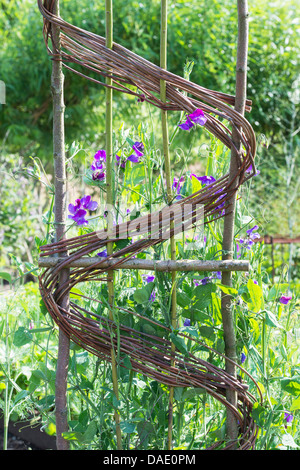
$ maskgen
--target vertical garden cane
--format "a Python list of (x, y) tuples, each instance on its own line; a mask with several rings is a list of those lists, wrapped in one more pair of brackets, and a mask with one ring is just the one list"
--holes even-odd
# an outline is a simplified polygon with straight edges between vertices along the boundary
[[(247, 0), (237, 0), (238, 18), (238, 32), (237, 49), (236, 72), (236, 89), (235, 110), (244, 116), (246, 97), (247, 75), (248, 30), (248, 9)], [(224, 333), (225, 351), (226, 356), (233, 361), (237, 361), (235, 327), (234, 322), (232, 301), (230, 295), (222, 293), (221, 300), (221, 308)], [(234, 226), (236, 203), (236, 191), (233, 191), (233, 195), (228, 201), (225, 211), (223, 234), (223, 259), (228, 260), (232, 259), (233, 251)], [(229, 175), (229, 180), (232, 184), (230, 189), (234, 189), (238, 187), (238, 178), (234, 178), (238, 171), (238, 165), (237, 150), (241, 151), (241, 144), (240, 135), (237, 129), (233, 128), (232, 133), (232, 137), (234, 144), (231, 150), (231, 157)], [(238, 424), (236, 419), (229, 410), (227, 414), (227, 429), (228, 437), (232, 440), (236, 439), (238, 434)], [(231, 286), (232, 282), (232, 276), (230, 271), (222, 273), (222, 285)], [(228, 390), (227, 394), (227, 398), (235, 407), (237, 402), (237, 393), (233, 390)], [(226, 371), (236, 377), (236, 367), (232, 361), (226, 361)]]
[[(64, 76), (62, 72), (62, 66), (59, 54), (60, 48), (60, 30), (57, 25), (51, 24), (52, 32), (56, 50), (58, 55), (53, 58), (52, 67), (51, 87), (53, 99), (53, 147), (55, 187), (55, 204), (54, 209), (55, 215), (56, 239), (57, 241), (65, 238), (66, 200), (66, 180), (65, 157), (64, 113)], [(57, 363), (56, 376), (56, 390), (55, 394), (57, 450), (68, 450), (69, 446), (68, 442), (62, 437), (62, 433), (67, 431), (67, 380), (69, 357), (69, 349), (70, 343), (69, 339), (61, 329), (59, 331), (59, 339)], [(59, 302), (61, 307), (65, 310), (69, 310), (69, 296), (65, 294)], [(63, 269), (60, 275), (60, 282), (63, 283), (68, 279), (69, 273), (69, 269)], [(54, 3), (53, 13), (59, 16), (59, 0)], [(67, 252), (60, 254), (67, 257)]]
[[(172, 200), (172, 190), (171, 171), (169, 145), (169, 140), (167, 118), (167, 111), (162, 109), (161, 112), (162, 127), (163, 149), (167, 186), (167, 194), (168, 204), (170, 204)], [(167, 6), (167, 0), (161, 0), (161, 34), (160, 57), (160, 65), (162, 69), (167, 69)], [(172, 447), (172, 437), (173, 415), (174, 387), (170, 387), (169, 392), (168, 423), (168, 439), (167, 443), (169, 451)], [(171, 301), (171, 324), (173, 328), (176, 328), (176, 271), (172, 271), (172, 278)], [(160, 95), (162, 102), (166, 102), (166, 82), (162, 79), (160, 82)], [(171, 259), (176, 261), (176, 245), (175, 238), (173, 235), (170, 239), (171, 253)], [(175, 354), (175, 346), (172, 342), (172, 353)], [(171, 364), (174, 365), (174, 360)], [(172, 229), (172, 224), (170, 228)]]
[[(106, 86), (106, 152), (107, 156), (106, 165), (106, 179), (108, 215), (108, 234), (111, 228), (112, 230), (113, 222), (112, 212), (113, 208), (113, 185), (112, 162), (113, 147), (112, 138), (113, 131), (112, 120), (112, 99), (113, 101), (112, 79), (108, 76), (106, 79), (107, 88)], [(106, 0), (105, 4), (106, 18), (106, 47), (112, 50), (113, 44), (113, 11), (112, 0)], [(114, 306), (114, 270), (108, 270), (108, 296), (110, 309), (109, 310), (109, 317), (113, 322), (114, 318), (113, 312)], [(117, 401), (118, 401), (118, 376), (116, 356), (116, 352), (112, 346), (111, 353), (113, 391)], [(122, 445), (120, 423), (120, 417), (117, 409), (115, 409), (114, 415), (116, 427), (117, 450), (122, 450)], [(112, 254), (112, 242), (107, 244), (107, 251), (108, 255)]]

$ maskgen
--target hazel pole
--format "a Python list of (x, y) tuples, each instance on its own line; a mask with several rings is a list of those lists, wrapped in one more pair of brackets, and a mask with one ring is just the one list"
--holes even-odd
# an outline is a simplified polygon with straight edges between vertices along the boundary
[[(112, 140), (113, 130), (112, 121), (113, 123), (112, 108), (113, 100), (112, 79), (108, 76), (106, 79), (107, 88), (106, 86), (106, 176), (107, 198), (106, 198), (108, 209), (108, 234), (111, 230), (113, 225), (113, 216), (112, 212), (113, 204), (113, 182), (112, 163), (113, 145)], [(113, 48), (113, 9), (112, 0), (105, 0), (106, 20), (106, 46), (109, 50)], [(114, 321), (114, 270), (108, 270), (108, 297), (110, 309), (109, 310), (109, 317), (111, 321)], [(113, 390), (117, 401), (119, 400), (118, 383), (118, 377), (116, 352), (112, 346), (111, 354)], [(120, 416), (118, 411), (116, 408), (114, 414), (116, 429), (117, 449), (122, 451), (122, 439), (120, 425)], [(113, 251), (113, 245), (111, 241), (107, 245), (107, 252), (109, 256)]]
[[(64, 103), (64, 76), (62, 70), (62, 65), (59, 54), (61, 49), (60, 42), (60, 28), (52, 22), (51, 26), (54, 44), (57, 51), (57, 56), (53, 58), (52, 66), (51, 87), (53, 102), (53, 152), (54, 162), (55, 194), (54, 212), (55, 216), (55, 236), (57, 241), (65, 238), (66, 208), (66, 179), (65, 156)], [(63, 438), (62, 434), (68, 430), (67, 413), (67, 381), (70, 347), (70, 340), (60, 328), (59, 333), (58, 354), (56, 372), (55, 406), (56, 420), (56, 444), (57, 450), (69, 450), (69, 442)], [(61, 306), (65, 311), (69, 311), (69, 296), (65, 294), (59, 302)], [(60, 283), (67, 282), (69, 275), (69, 269), (63, 269), (60, 275)], [(54, 1), (53, 13), (59, 17), (59, 0)], [(60, 254), (64, 257), (67, 256), (67, 252)]]
[[(248, 42), (248, 4), (247, 0), (237, 0), (238, 22), (237, 56), (236, 65), (236, 89), (235, 110), (244, 116), (245, 109), (247, 85), (247, 64)], [(237, 361), (236, 343), (235, 324), (234, 320), (232, 299), (230, 295), (221, 293), (221, 310), (224, 334), (225, 354), (228, 358), (235, 362)], [(223, 244), (222, 248), (223, 252), (222, 260), (232, 260), (233, 254), (234, 225), (236, 206), (236, 190), (228, 201), (225, 210), (223, 233)], [(237, 189), (238, 185), (238, 179), (234, 179), (234, 175), (238, 174), (238, 155), (235, 149), (242, 150), (240, 135), (236, 129), (232, 130), (232, 139), (235, 145), (231, 150), (231, 157), (229, 175), (229, 182), (234, 181), (232, 187)], [(238, 425), (236, 417), (228, 410), (227, 417), (227, 433), (230, 440), (236, 440), (238, 435)], [(227, 394), (227, 399), (233, 406), (237, 407), (237, 394), (234, 390), (228, 389)], [(222, 284), (228, 286), (232, 286), (232, 276), (231, 272), (222, 272)], [(236, 367), (232, 361), (226, 361), (226, 371), (230, 374), (236, 377)]]
[[(172, 191), (171, 170), (169, 146), (169, 140), (167, 118), (167, 111), (161, 110), (162, 129), (163, 149), (167, 187), (167, 193), (168, 203), (171, 204), (172, 198)], [(163, 69), (167, 70), (167, 28), (168, 8), (168, 4), (167, 0), (161, 0), (161, 21), (160, 66)], [(169, 387), (169, 394), (168, 417), (168, 435), (167, 444), (168, 450), (172, 450), (172, 438), (173, 416), (174, 387)], [(176, 307), (176, 271), (172, 271), (172, 278), (171, 303), (171, 324), (173, 328), (177, 328)], [(160, 80), (160, 97), (162, 102), (166, 103), (166, 83), (164, 80)], [(175, 238), (173, 235), (170, 239), (171, 253), (171, 260), (176, 260), (176, 247)], [(171, 347), (171, 353), (174, 357), (171, 361), (171, 366), (175, 366), (175, 345), (172, 342)], [(171, 222), (171, 230), (173, 224)]]

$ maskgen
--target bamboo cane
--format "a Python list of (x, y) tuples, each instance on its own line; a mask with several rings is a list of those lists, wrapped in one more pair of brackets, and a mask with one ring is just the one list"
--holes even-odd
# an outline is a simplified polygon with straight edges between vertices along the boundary
[[(244, 115), (246, 99), (247, 69), (248, 31), (248, 9), (247, 0), (237, 0), (238, 18), (238, 33), (237, 50), (236, 73), (236, 92), (235, 109), (240, 115)], [(232, 296), (222, 293), (221, 300), (221, 309), (224, 333), (225, 351), (226, 356), (233, 361), (237, 360), (235, 327), (233, 313)], [(233, 252), (234, 226), (236, 203), (236, 192), (234, 192), (232, 197), (228, 201), (224, 218), (223, 239), (223, 255), (222, 259), (231, 261)], [(239, 180), (235, 176), (238, 171), (238, 162), (239, 160), (237, 150), (241, 152), (241, 141), (239, 129), (233, 128), (232, 137), (234, 144), (231, 150), (231, 158), (229, 176), (233, 188), (238, 188)], [(236, 417), (228, 410), (227, 417), (227, 433), (230, 440), (236, 440), (238, 435), (238, 423)], [(232, 276), (230, 271), (222, 273), (222, 284), (228, 286), (232, 286)], [(227, 392), (227, 399), (234, 407), (237, 402), (237, 393), (233, 390), (229, 389)], [(230, 361), (226, 361), (226, 371), (236, 377), (236, 367), (234, 363)]]
[[(52, 26), (52, 35), (57, 53), (52, 63), (52, 68), (51, 87), (53, 99), (53, 147), (55, 187), (55, 202), (54, 209), (55, 215), (56, 241), (61, 240), (65, 238), (66, 196), (65, 144), (64, 121), (64, 76), (62, 72), (62, 64), (59, 56), (60, 50), (60, 30), (58, 26), (54, 24)], [(67, 414), (67, 382), (70, 340), (60, 328), (59, 334), (58, 355), (57, 359), (56, 378), (55, 404), (56, 416), (56, 442), (57, 450), (69, 450), (69, 442), (62, 437), (62, 433), (68, 431)], [(64, 295), (59, 302), (61, 307), (68, 311), (69, 308), (69, 295)], [(60, 275), (60, 282), (63, 283), (67, 281), (69, 276), (69, 269), (63, 269)], [(54, 14), (59, 15), (59, 0), (56, 0), (54, 7)], [(67, 252), (63, 252), (62, 257), (67, 256)]]
[[(167, 186), (167, 193), (168, 203), (170, 204), (172, 200), (172, 191), (171, 170), (169, 146), (169, 140), (167, 118), (167, 110), (161, 109), (162, 128), (163, 148)], [(160, 56), (160, 67), (165, 70), (167, 69), (167, 28), (168, 8), (168, 4), (167, 0), (161, 0), (161, 33)], [(173, 408), (174, 394), (174, 387), (169, 387), (169, 394), (168, 419), (168, 436), (167, 445), (169, 451), (172, 447)], [(177, 325), (176, 310), (176, 271), (172, 271), (171, 309), (171, 324), (174, 329)], [(164, 80), (160, 80), (160, 98), (163, 103), (166, 103), (166, 83)], [(176, 245), (175, 238), (173, 235), (170, 239), (171, 253), (171, 260), (176, 260)], [(171, 351), (174, 356), (175, 353), (175, 346), (172, 342)], [(171, 366), (175, 366), (175, 359), (171, 358)], [(171, 223), (171, 231), (175, 224)]]
[[(106, 177), (107, 195), (108, 217), (108, 233), (113, 225), (112, 211), (113, 203), (113, 181), (112, 164), (113, 144), (112, 142), (113, 128), (112, 124), (113, 120), (112, 113), (113, 95), (113, 91), (110, 87), (112, 84), (112, 79), (108, 76), (106, 79), (107, 88), (106, 86)], [(106, 46), (109, 50), (113, 48), (113, 9), (112, 0), (106, 0), (105, 6), (106, 8)], [(114, 319), (114, 270), (109, 270), (107, 283), (108, 287), (108, 299), (110, 307), (109, 312), (109, 317), (112, 322)], [(112, 377), (114, 394), (118, 402), (119, 398), (118, 385), (118, 376), (116, 354), (115, 350), (112, 346), (111, 351)], [(120, 416), (118, 410), (115, 408), (114, 415), (116, 429), (117, 449), (122, 450), (122, 441), (120, 425)], [(109, 242), (107, 245), (107, 251), (108, 255), (111, 255), (113, 250), (113, 243)]]

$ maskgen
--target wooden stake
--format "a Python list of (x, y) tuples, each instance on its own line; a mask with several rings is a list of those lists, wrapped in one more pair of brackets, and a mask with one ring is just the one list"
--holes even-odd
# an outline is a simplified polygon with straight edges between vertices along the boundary
[[(236, 91), (235, 110), (244, 115), (246, 99), (247, 71), (248, 33), (248, 11), (247, 0), (237, 0), (238, 16), (238, 36), (237, 51), (236, 74)], [(224, 333), (225, 351), (226, 356), (233, 361), (237, 361), (236, 343), (235, 326), (231, 296), (222, 293), (221, 300), (221, 309)], [(236, 205), (236, 192), (230, 200), (229, 199), (226, 209), (224, 220), (223, 239), (223, 260), (231, 260), (233, 256), (234, 224)], [(232, 184), (233, 189), (238, 187), (238, 180), (234, 178), (238, 171), (238, 163), (237, 152), (232, 146), (229, 178), (229, 182), (234, 181)], [(235, 416), (229, 410), (227, 416), (227, 431), (229, 439), (233, 440), (237, 439), (238, 433), (238, 424)], [(230, 271), (222, 273), (222, 284), (228, 286), (232, 286), (232, 276)], [(236, 392), (232, 390), (228, 390), (227, 395), (227, 399), (233, 406), (237, 407), (237, 396)], [(237, 131), (233, 128), (232, 136), (236, 149), (241, 150), (241, 142), (240, 137)], [(236, 367), (232, 362), (226, 361), (226, 371), (235, 377), (236, 375)]]
[[(65, 158), (64, 107), (64, 76), (62, 72), (62, 67), (59, 55), (60, 47), (60, 32), (59, 27), (54, 24), (51, 25), (53, 33), (54, 45), (58, 51), (52, 63), (52, 68), (51, 87), (53, 99), (53, 146), (55, 189), (55, 204), (54, 209), (55, 215), (56, 237), (56, 241), (60, 240), (65, 238), (66, 204), (66, 181)], [(60, 330), (59, 337), (56, 377), (55, 408), (56, 414), (56, 440), (57, 450), (69, 450), (69, 442), (62, 437), (62, 433), (68, 431), (67, 412), (67, 381), (69, 358), (69, 352), (70, 342), (68, 337)], [(67, 311), (69, 308), (69, 296), (65, 295), (60, 301), (60, 305)], [(60, 282), (63, 283), (68, 280), (69, 273), (69, 269), (63, 269), (60, 275)], [(59, 16), (59, 0), (54, 1), (53, 13)], [(67, 253), (61, 253), (62, 257), (67, 256)]]
[[(180, 271), (187, 272), (199, 272), (230, 271), (240, 271), (247, 272), (250, 268), (250, 264), (248, 260), (222, 260), (218, 261), (212, 260), (203, 261), (199, 260), (190, 260), (186, 259), (182, 260), (157, 260), (133, 259), (125, 260), (122, 264), (115, 266), (119, 262), (119, 258), (102, 261), (99, 269), (133, 269), (146, 270), (164, 272)], [(70, 259), (70, 262), (65, 266), (79, 268), (77, 267), (88, 268), (99, 263), (99, 257), (85, 257), (74, 260)], [(64, 258), (50, 257), (41, 257), (39, 260), (39, 267), (52, 267), (56, 266), (58, 262), (64, 261)]]

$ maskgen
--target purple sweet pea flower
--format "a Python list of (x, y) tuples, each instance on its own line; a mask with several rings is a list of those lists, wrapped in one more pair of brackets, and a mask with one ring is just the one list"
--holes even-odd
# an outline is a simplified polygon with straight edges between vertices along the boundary
[(116, 155), (117, 165), (121, 167), (121, 168), (125, 168), (126, 160), (122, 159), (121, 158), (119, 155)]
[[(252, 173), (253, 171), (253, 165), (251, 164), (246, 170), (245, 172), (248, 173)], [(259, 169), (258, 171), (257, 169), (256, 172), (254, 176), (259, 175), (260, 173)]]
[(220, 271), (216, 271), (218, 272), (213, 272), (213, 276), (212, 277), (220, 280), (222, 277), (222, 275)]
[(172, 187), (173, 190), (177, 190), (176, 191), (177, 194), (176, 199), (181, 199), (183, 196), (180, 195), (180, 191), (182, 187), (182, 185), (181, 183), (185, 180), (185, 176), (183, 176), (179, 179), (175, 177), (174, 176)]
[(146, 95), (143, 94), (139, 95), (139, 96), (137, 100), (137, 102), (144, 102), (146, 97), (144, 96)]
[(186, 121), (183, 123), (179, 124), (178, 128), (179, 127), (184, 130), (188, 130), (188, 131), (195, 125), (193, 124), (205, 125), (207, 119), (204, 113), (201, 109), (197, 109), (192, 113), (188, 115), (187, 114)]
[(191, 326), (191, 322), (190, 319), (185, 319), (184, 324), (182, 325), (187, 326)]
[(255, 240), (260, 239), (260, 234), (257, 232), (253, 232), (259, 227), (256, 225), (250, 229), (249, 228), (246, 232), (248, 236), (248, 237), (244, 239), (242, 238), (238, 240), (237, 245), (237, 251), (239, 251), (239, 247), (238, 243), (245, 248), (249, 250), (250, 250), (252, 245), (254, 244)]
[(85, 218), (87, 211), (94, 211), (98, 208), (98, 203), (95, 201), (91, 201), (91, 196), (87, 195), (85, 196), (84, 196), (80, 199), (76, 199), (74, 204), (69, 204), (68, 208), (70, 213), (71, 214), (67, 217), (73, 220), (78, 224), (76, 225), (88, 225), (88, 221)]
[(288, 296), (282, 295), (279, 300), (280, 303), (285, 304), (285, 305), (289, 303), (289, 302), (292, 298), (292, 296)]
[(196, 287), (200, 285), (205, 285), (212, 281), (214, 279), (221, 279), (222, 277), (222, 275), (220, 271), (217, 271), (212, 273), (212, 276), (208, 277), (204, 277), (204, 278), (198, 281), (194, 279), (193, 281)]
[(71, 213), (71, 215), (68, 215), (68, 218), (72, 219), (79, 226), (84, 225), (88, 225), (88, 221), (85, 218), (85, 217), (87, 213), (88, 212), (83, 209), (78, 209), (72, 216), (72, 207), (70, 210), (70, 206), (72, 206), (72, 204), (69, 205), (69, 210)]
[(204, 112), (200, 109), (197, 109), (192, 113), (188, 115), (189, 119), (195, 123), (203, 126), (206, 123), (207, 119), (205, 116)]
[(92, 178), (93, 180), (104, 181), (106, 177), (106, 172), (101, 169), (97, 169), (99, 170), (94, 171), (92, 175)]
[(126, 159), (134, 163), (139, 163), (140, 159), (140, 156), (136, 154), (133, 154), (131, 155)]
[(287, 424), (290, 424), (293, 420), (293, 415), (291, 413), (287, 412), (284, 413), (284, 417), (285, 419)]
[(243, 352), (241, 355), (241, 364), (243, 364), (244, 363), (246, 359), (246, 356)]
[(94, 161), (92, 165), (91, 166), (92, 171), (97, 171), (95, 170), (103, 169), (103, 165), (105, 165), (106, 161), (106, 154), (105, 150), (98, 150), (94, 156)]
[(253, 240), (259, 238), (260, 238), (260, 236), (258, 232), (254, 232), (254, 230), (258, 229), (258, 226), (256, 225), (250, 229), (249, 228), (246, 232), (251, 240)]
[(146, 281), (148, 283), (153, 282), (155, 278), (155, 276), (153, 275), (144, 275), (142, 276)]
[(108, 256), (107, 251), (106, 249), (96, 254), (100, 257), (107, 257)]
[(183, 130), (187, 130), (189, 131), (194, 125), (192, 121), (188, 118), (187, 118), (185, 122), (180, 124), (179, 124), (178, 128), (179, 127)]
[(90, 211), (94, 211), (97, 209), (98, 205), (99, 204), (95, 201), (92, 201), (90, 195), (86, 195), (81, 198), (81, 204), (83, 208), (88, 210)]
[(154, 302), (156, 295), (155, 291), (153, 290), (150, 296), (149, 300), (153, 302)]
[(135, 152), (137, 156), (143, 156), (144, 154), (143, 155), (144, 148), (144, 144), (141, 142), (136, 141), (132, 147)]
[(196, 175), (191, 173), (190, 178), (195, 177), (199, 182), (200, 180), (201, 184), (208, 185), (216, 181), (216, 179), (212, 176), (205, 176), (199, 177)]

